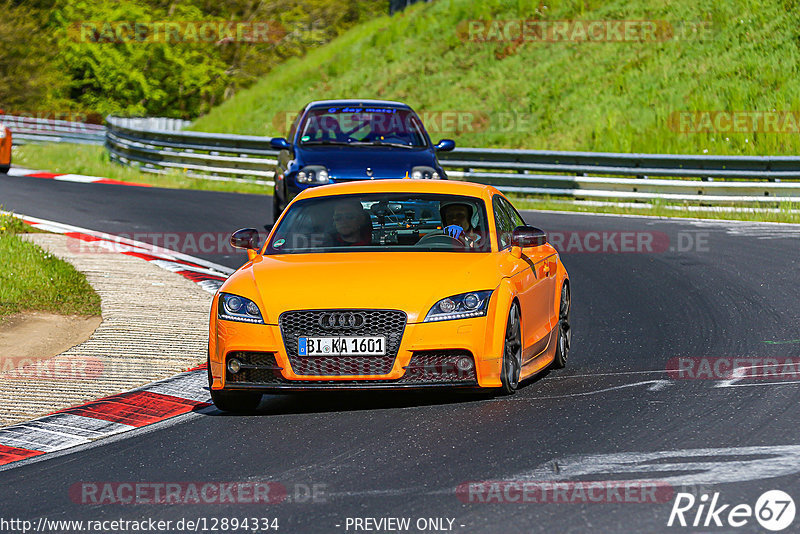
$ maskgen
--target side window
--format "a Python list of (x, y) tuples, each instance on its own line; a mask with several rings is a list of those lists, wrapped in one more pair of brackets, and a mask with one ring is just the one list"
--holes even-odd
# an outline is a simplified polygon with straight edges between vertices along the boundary
[(524, 226), (526, 224), (522, 218), (513, 206), (505, 199), (501, 197), (497, 197), (511, 219), (513, 223), (514, 227), (520, 226)]
[(496, 229), (498, 240), (499, 249), (501, 250), (507, 247), (511, 244), (511, 238), (513, 230), (516, 226), (515, 222), (502, 203), (502, 198), (498, 196), (494, 196), (492, 204), (495, 218)]

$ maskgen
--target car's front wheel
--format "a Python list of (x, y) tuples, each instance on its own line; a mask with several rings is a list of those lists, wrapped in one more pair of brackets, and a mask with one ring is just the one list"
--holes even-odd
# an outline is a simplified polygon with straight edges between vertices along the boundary
[(521, 372), (522, 356), (522, 344), (519, 306), (515, 301), (511, 306), (508, 317), (505, 333), (503, 351), (501, 374), (501, 384), (500, 393), (508, 395), (513, 394), (519, 385)]
[(223, 411), (235, 413), (247, 413), (255, 411), (260, 403), (262, 397), (261, 393), (216, 390), (210, 389), (213, 382), (211, 370), (210, 359), (208, 362), (208, 383), (212, 401), (217, 408)]

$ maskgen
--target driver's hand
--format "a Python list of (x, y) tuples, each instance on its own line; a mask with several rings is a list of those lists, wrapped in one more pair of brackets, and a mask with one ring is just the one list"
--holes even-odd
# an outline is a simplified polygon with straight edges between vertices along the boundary
[(443, 228), (444, 232), (451, 237), (455, 238), (459, 238), (463, 232), (463, 228), (458, 225), (451, 225)]

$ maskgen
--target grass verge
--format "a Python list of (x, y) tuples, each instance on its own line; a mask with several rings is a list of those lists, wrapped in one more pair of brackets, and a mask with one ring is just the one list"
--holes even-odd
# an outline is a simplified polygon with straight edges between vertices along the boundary
[(16, 165), (55, 172), (97, 176), (129, 183), (148, 184), (157, 187), (257, 194), (271, 194), (273, 187), (260, 184), (221, 181), (191, 178), (178, 171), (162, 174), (156, 174), (139, 171), (137, 168), (120, 165), (111, 161), (105, 148), (101, 146), (91, 145), (56, 144), (27, 144), (15, 148), (14, 161)]
[(45, 311), (66, 315), (97, 316), (101, 313), (100, 298), (89, 284), (83, 274), (79, 272), (69, 263), (55, 257), (34, 244), (20, 238), (18, 234), (32, 232), (32, 228), (13, 216), (0, 214), (0, 258), (3, 258), (3, 267), (0, 271), (0, 323), (6, 317), (13, 314), (28, 311)]

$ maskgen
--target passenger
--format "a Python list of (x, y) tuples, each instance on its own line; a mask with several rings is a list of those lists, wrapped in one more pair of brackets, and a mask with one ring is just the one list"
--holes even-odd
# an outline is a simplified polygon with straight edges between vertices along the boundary
[(372, 223), (369, 215), (358, 200), (352, 199), (345, 199), (336, 203), (333, 214), (333, 226), (335, 230), (332, 235), (334, 246), (366, 246), (371, 244), (372, 238)]
[(473, 208), (470, 204), (453, 202), (444, 205), (440, 208), (440, 212), (445, 233), (450, 236), (459, 239), (472, 249), (480, 246), (481, 234), (472, 226)]

